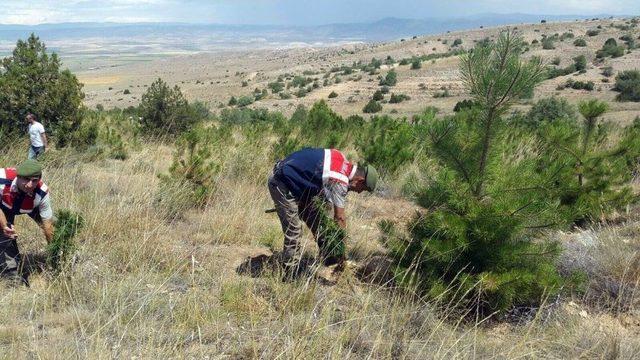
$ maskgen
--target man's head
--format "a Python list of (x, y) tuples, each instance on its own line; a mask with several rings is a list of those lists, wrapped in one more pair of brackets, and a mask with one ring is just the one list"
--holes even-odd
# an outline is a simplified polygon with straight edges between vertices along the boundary
[(31, 194), (35, 189), (42, 175), (42, 167), (40, 163), (35, 160), (26, 160), (18, 166), (17, 170), (17, 179), (16, 183), (19, 190), (23, 192)]
[(349, 190), (355, 192), (360, 193), (365, 190), (372, 192), (375, 190), (378, 178), (378, 174), (376, 170), (373, 166), (364, 164), (359, 164), (356, 169), (356, 172), (352, 178), (349, 183)]
[(36, 121), (36, 116), (34, 114), (30, 113), (28, 113), (26, 117), (26, 121), (31, 124)]

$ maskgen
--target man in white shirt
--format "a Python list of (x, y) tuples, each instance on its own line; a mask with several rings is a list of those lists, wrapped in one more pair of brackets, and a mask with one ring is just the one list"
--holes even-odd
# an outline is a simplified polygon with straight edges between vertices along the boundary
[(27, 122), (29, 123), (28, 127), (28, 131), (30, 139), (30, 143), (28, 159), (35, 159), (41, 154), (45, 152), (47, 147), (47, 139), (43, 125), (39, 122), (37, 122), (34, 114), (29, 113), (26, 117)]

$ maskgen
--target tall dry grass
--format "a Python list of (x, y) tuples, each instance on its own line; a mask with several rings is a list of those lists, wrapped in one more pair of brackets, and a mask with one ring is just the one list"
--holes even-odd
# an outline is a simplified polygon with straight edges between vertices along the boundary
[[(49, 184), (55, 208), (66, 208), (82, 213), (87, 223), (76, 239), (80, 245), (74, 265), (56, 279), (45, 271), (31, 276), (32, 288), (2, 288), (0, 315), (0, 349), (4, 358), (263, 358), (267, 359), (314, 358), (432, 359), (473, 358), (634, 358), (640, 351), (640, 341), (632, 327), (623, 325), (618, 317), (565, 303), (555, 306), (553, 312), (541, 312), (523, 324), (495, 323), (490, 319), (461, 319), (449, 307), (417, 298), (397, 289), (362, 281), (354, 270), (348, 270), (334, 286), (327, 286), (312, 277), (284, 284), (276, 272), (254, 278), (237, 274), (236, 269), (248, 256), (265, 251), (267, 245), (277, 249), (283, 245), (277, 219), (262, 212), (272, 206), (265, 184), (272, 165), (267, 151), (257, 151), (259, 147), (240, 136), (223, 158), (222, 171), (216, 182), (216, 190), (204, 209), (180, 209), (185, 215), (170, 222), (154, 202), (159, 182), (157, 174), (166, 172), (171, 162), (172, 146), (144, 142), (126, 161), (109, 160), (83, 161), (83, 155), (70, 150), (53, 150), (45, 156), (45, 181)], [(362, 264), (382, 250), (377, 240), (376, 221), (386, 218), (408, 219), (414, 208), (409, 202), (390, 197), (351, 195), (348, 212), (350, 232), (349, 252)], [(31, 255), (43, 252), (45, 242), (38, 228), (29, 219), (21, 218), (17, 225), (22, 253)], [(21, 142), (0, 152), (0, 166), (11, 166), (26, 157), (26, 146)], [(629, 256), (623, 251), (610, 253), (611, 264)], [(308, 251), (316, 250), (306, 233)]]

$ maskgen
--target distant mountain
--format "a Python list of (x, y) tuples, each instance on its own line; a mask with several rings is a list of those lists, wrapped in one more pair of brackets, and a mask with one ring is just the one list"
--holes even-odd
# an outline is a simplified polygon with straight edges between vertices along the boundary
[(122, 51), (126, 53), (155, 53), (211, 51), (219, 49), (248, 48), (254, 47), (259, 48), (298, 46), (307, 44), (318, 45), (327, 45), (348, 42), (376, 42), (393, 40), (405, 37), (441, 33), (448, 31), (471, 29), (509, 24), (538, 23), (543, 19), (549, 21), (584, 20), (585, 16), (571, 15), (554, 16), (521, 14), (488, 14), (479, 16), (454, 18), (410, 19), (386, 18), (372, 23), (333, 24), (317, 26), (241, 25), (167, 23), (70, 23), (31, 25), (0, 25), (0, 54), (9, 51), (18, 39), (24, 39), (34, 32), (53, 49), (67, 55), (79, 54), (90, 55), (111, 54)]

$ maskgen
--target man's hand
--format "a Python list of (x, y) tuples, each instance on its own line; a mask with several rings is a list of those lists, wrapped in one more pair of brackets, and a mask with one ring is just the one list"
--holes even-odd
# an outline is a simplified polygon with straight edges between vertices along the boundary
[(342, 208), (334, 206), (334, 219), (339, 226), (344, 229), (346, 229), (346, 217), (344, 208)]
[(17, 233), (14, 228), (10, 225), (7, 225), (3, 227), (3, 234), (7, 237), (13, 239), (14, 239), (17, 237)]
[(54, 231), (54, 226), (52, 221), (50, 220), (43, 220), (41, 224), (42, 229), (47, 242), (47, 244), (51, 243), (53, 239)]

